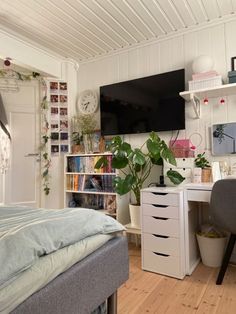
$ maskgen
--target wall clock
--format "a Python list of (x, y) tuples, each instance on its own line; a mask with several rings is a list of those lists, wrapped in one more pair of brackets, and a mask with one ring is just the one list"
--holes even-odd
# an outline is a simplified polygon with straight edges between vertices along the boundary
[(98, 106), (98, 100), (96, 92), (95, 92), (91, 90), (86, 90), (81, 93), (81, 94), (78, 101), (78, 108), (81, 113), (86, 114), (90, 114), (94, 113), (97, 110)]

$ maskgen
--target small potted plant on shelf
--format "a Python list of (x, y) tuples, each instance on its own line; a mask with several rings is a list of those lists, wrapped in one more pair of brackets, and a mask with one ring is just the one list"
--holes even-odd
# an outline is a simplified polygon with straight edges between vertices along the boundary
[[(115, 177), (114, 182), (113, 181), (115, 190), (119, 195), (123, 195), (131, 191), (133, 192), (135, 199), (135, 204), (131, 204), (130, 208), (131, 224), (135, 227), (140, 228), (140, 191), (143, 187), (144, 182), (149, 176), (154, 165), (163, 165), (163, 160), (176, 166), (176, 161), (173, 154), (166, 144), (164, 140), (161, 140), (159, 136), (155, 132), (151, 132), (145, 143), (139, 148), (132, 148), (130, 144), (126, 142), (119, 136), (115, 136), (111, 141), (109, 148), (113, 154), (112, 167), (120, 171), (120, 175)], [(174, 184), (180, 184), (184, 179), (178, 171), (170, 170), (166, 174)], [(98, 160), (94, 168), (100, 168), (107, 165), (107, 158), (104, 156)]]
[[(72, 124), (77, 133), (81, 134), (82, 136), (84, 148), (85, 153), (93, 153), (93, 149), (94, 133), (96, 129), (97, 121), (94, 115), (92, 114), (88, 114), (84, 115), (79, 115), (74, 117), (73, 120)], [(72, 134), (73, 135), (74, 131)]]
[(205, 156), (205, 152), (198, 154), (194, 161), (197, 168), (201, 168), (201, 182), (210, 182), (211, 180), (211, 167), (209, 162), (206, 158)]

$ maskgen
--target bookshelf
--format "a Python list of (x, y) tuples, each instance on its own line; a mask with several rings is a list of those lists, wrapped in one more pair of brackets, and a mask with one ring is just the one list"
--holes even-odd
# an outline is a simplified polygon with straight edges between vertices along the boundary
[[(91, 208), (98, 210), (116, 218), (120, 222), (126, 225), (129, 221), (129, 215), (128, 206), (129, 200), (127, 195), (122, 197), (116, 194), (113, 188), (112, 182), (117, 173), (111, 166), (112, 158), (112, 153), (106, 152), (108, 153), (80, 154), (71, 154), (65, 155), (64, 170), (64, 188), (65, 192), (64, 199), (64, 207), (78, 207)], [(109, 165), (100, 169), (95, 169), (94, 167), (97, 161), (102, 156), (106, 156)]]

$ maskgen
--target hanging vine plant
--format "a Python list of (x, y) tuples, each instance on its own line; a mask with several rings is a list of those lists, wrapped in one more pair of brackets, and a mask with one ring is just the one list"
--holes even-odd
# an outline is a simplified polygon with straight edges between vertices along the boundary
[[(42, 169), (43, 189), (46, 196), (50, 193), (50, 188), (49, 186), (50, 182), (50, 178), (49, 171), (51, 164), (51, 160), (48, 151), (48, 142), (50, 138), (49, 132), (48, 111), (49, 106), (48, 105), (47, 96), (45, 91), (45, 94), (42, 100), (41, 105), (41, 115), (42, 127), (41, 144), (40, 148), (42, 161)], [(44, 81), (45, 85), (47, 84)]]
[(41, 157), (41, 170), (42, 168), (41, 174), (43, 183), (42, 184), (45, 195), (48, 195), (50, 192), (50, 176), (49, 172), (51, 164), (51, 160), (48, 151), (48, 142), (50, 138), (49, 128), (48, 115), (48, 111), (49, 107), (47, 99), (47, 88), (45, 79), (38, 73), (34, 72), (27, 74), (18, 72), (18, 71), (6, 69), (0, 69), (0, 78), (13, 78), (20, 81), (30, 81), (33, 79), (37, 79), (41, 85), (43, 90), (43, 95), (40, 106), (41, 108), (41, 143), (39, 149)]

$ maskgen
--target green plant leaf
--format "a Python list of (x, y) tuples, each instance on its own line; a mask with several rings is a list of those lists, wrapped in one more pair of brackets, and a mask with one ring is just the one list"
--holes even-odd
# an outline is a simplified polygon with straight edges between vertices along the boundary
[(125, 168), (128, 164), (128, 158), (126, 157), (122, 154), (120, 155), (115, 155), (112, 160), (112, 168), (119, 169)]
[(152, 157), (155, 159), (155, 156), (160, 156), (161, 147), (160, 146), (158, 142), (157, 141), (153, 141), (150, 139), (148, 139), (147, 142), (147, 148)]
[(107, 156), (102, 156), (96, 163), (94, 167), (95, 169), (99, 169), (104, 167), (108, 165), (108, 161), (106, 157)]
[(151, 161), (154, 165), (157, 165), (162, 166), (163, 164), (163, 160), (160, 154), (158, 155), (157, 155), (154, 157), (150, 157)]
[(43, 171), (42, 176), (42, 177), (46, 177), (47, 176), (49, 172), (47, 168), (46, 170)]
[(168, 172), (167, 170), (167, 176), (170, 180), (170, 181), (176, 185), (177, 185), (183, 182), (186, 179), (178, 172), (173, 170), (169, 170)]
[(136, 148), (134, 151), (133, 159), (133, 163), (140, 165), (144, 165), (146, 161), (145, 159), (145, 155), (143, 154), (141, 150)]
[(126, 152), (128, 156), (131, 152), (133, 150), (131, 149), (131, 145), (129, 143), (125, 142), (124, 142), (120, 145), (120, 149)]
[(114, 184), (115, 191), (120, 195), (122, 195), (126, 194), (131, 191), (132, 187), (136, 180), (131, 174), (129, 174), (123, 179), (119, 177), (114, 178), (113, 182)]

